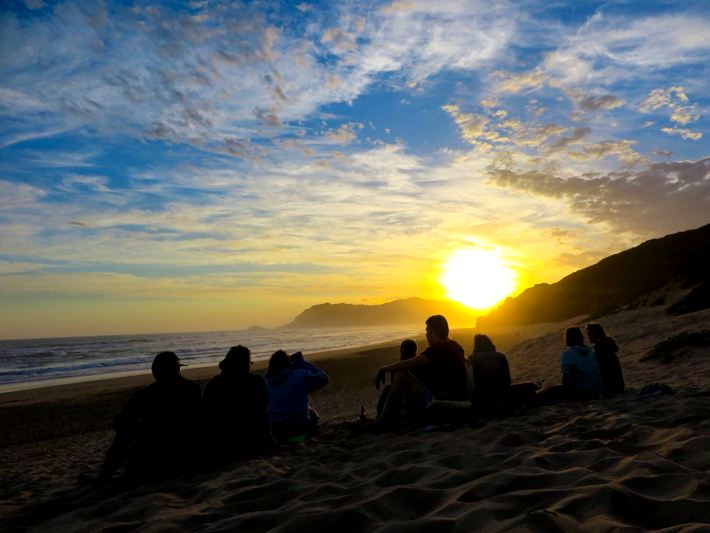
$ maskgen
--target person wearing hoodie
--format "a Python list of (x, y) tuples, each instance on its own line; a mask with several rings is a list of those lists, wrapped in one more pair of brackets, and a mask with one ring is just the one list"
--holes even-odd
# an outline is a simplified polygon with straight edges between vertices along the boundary
[(270, 357), (266, 377), (268, 397), (268, 416), (273, 436), (280, 441), (299, 440), (316, 432), (318, 418), (317, 413), (310, 407), (308, 395), (328, 384), (329, 378), (323, 371), (305, 360), (301, 352), (297, 352), (289, 356), (285, 351), (279, 350)]
[(623, 393), (625, 389), (625, 384), (619, 360), (617, 354), (619, 348), (612, 338), (606, 335), (605, 331), (601, 324), (597, 323), (591, 323), (586, 326), (586, 330), (589, 340), (594, 346), (595, 355), (600, 371), (603, 383), (604, 395), (608, 397)]
[(584, 338), (580, 327), (568, 327), (565, 333), (565, 341), (568, 348), (562, 355), (561, 362), (562, 380), (567, 399), (576, 400), (587, 400), (601, 395), (603, 391), (602, 379), (598, 363), (593, 351), (588, 347), (584, 345)]

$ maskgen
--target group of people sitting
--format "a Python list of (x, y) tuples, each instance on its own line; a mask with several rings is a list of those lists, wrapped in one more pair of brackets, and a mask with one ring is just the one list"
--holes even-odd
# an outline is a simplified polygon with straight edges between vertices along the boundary
[[(268, 451), (275, 442), (300, 443), (317, 430), (318, 416), (309, 403), (309, 394), (326, 385), (330, 380), (323, 371), (305, 360), (301, 352), (290, 354), (280, 350), (271, 355), (265, 378), (251, 372), (251, 353), (246, 347), (232, 347), (219, 365), (221, 373), (210, 380), (201, 394), (200, 386), (180, 375), (182, 364), (174, 352), (160, 352), (151, 364), (155, 382), (135, 392), (114, 419), (115, 437), (107, 452), (100, 476), (101, 481), (109, 479), (124, 466), (128, 476), (141, 477), (182, 472), (198, 457), (209, 464), (238, 460)], [(584, 338), (580, 327), (568, 328), (565, 335), (567, 348), (561, 359), (562, 384), (541, 390), (533, 383), (512, 384), (508, 361), (486, 335), (475, 335), (472, 355), (466, 358), (462, 347), (449, 337), (449, 326), (445, 317), (436, 314), (426, 320), (427, 348), (419, 354), (416, 342), (408, 338), (400, 346), (400, 361), (378, 368), (374, 385), (379, 389), (389, 374), (392, 380), (381, 393), (373, 426), (377, 432), (400, 428), (403, 421), (412, 426), (426, 423), (444, 406), (450, 406), (449, 413), (463, 413), (463, 418), (497, 416), (522, 406), (545, 405), (563, 401), (581, 401), (624, 392), (624, 382), (617, 354), (618, 347), (598, 323), (589, 324), (586, 329), (594, 350), (584, 345)]]
[(565, 401), (581, 401), (610, 396), (624, 392), (624, 380), (617, 354), (618, 348), (599, 323), (589, 323), (586, 328), (588, 338), (594, 349), (585, 346), (582, 330), (578, 327), (567, 328), (565, 335), (566, 348), (561, 359), (562, 384), (541, 389), (536, 383), (512, 384), (509, 366), (506, 356), (498, 351), (489, 337), (482, 334), (475, 334), (472, 354), (466, 359), (462, 346), (449, 338), (449, 326), (444, 316), (436, 315), (426, 320), (426, 335), (428, 347), (417, 356), (417, 344), (409, 338), (401, 344), (399, 362), (381, 367), (376, 374), (375, 384), (378, 389), (391, 374), (391, 384), (385, 387), (378, 403), (377, 424), (381, 430), (398, 428), (405, 420), (409, 425), (440, 419), (441, 412), (453, 420), (496, 416), (540, 405), (548, 405)]
[(231, 348), (219, 365), (221, 372), (208, 382), (203, 393), (198, 384), (182, 376), (180, 370), (183, 365), (175, 353), (168, 351), (157, 354), (152, 364), (152, 371), (155, 381), (150, 385), (135, 392), (114, 419), (115, 437), (107, 452), (99, 477), (102, 482), (108, 480), (124, 466), (128, 477), (139, 478), (169, 475), (193, 467), (237, 460), (270, 450), (276, 440), (284, 442), (300, 442), (317, 430), (318, 414), (309, 404), (308, 395), (330, 382), (328, 376), (319, 368), (305, 360), (301, 352), (290, 354), (278, 349), (270, 358), (265, 378), (251, 372), (252, 361), (249, 349), (240, 345)]

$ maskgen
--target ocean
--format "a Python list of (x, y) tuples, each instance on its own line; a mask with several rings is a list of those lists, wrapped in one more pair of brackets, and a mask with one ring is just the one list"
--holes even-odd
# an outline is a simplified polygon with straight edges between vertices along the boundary
[(306, 357), (311, 353), (336, 349), (358, 347), (385, 341), (404, 339), (422, 333), (422, 326), (390, 326), (386, 327), (351, 327), (347, 328), (250, 330), (223, 332), (178, 333), (56, 338), (0, 341), (0, 389), (12, 385), (13, 389), (21, 388), (22, 383), (32, 387), (41, 381), (71, 378), (85, 378), (130, 372), (149, 372), (153, 356), (164, 349), (176, 352), (182, 362), (188, 365), (217, 365), (231, 346), (242, 344), (252, 351), (252, 360), (268, 359), (275, 350), (283, 349), (289, 352), (302, 351)]

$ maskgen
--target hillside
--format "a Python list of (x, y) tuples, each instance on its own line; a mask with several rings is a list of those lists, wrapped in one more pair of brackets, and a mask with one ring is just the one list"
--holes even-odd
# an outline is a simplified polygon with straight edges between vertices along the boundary
[(651, 293), (673, 288), (694, 289), (668, 311), (674, 314), (695, 311), (709, 307), (708, 287), (710, 283), (710, 224), (702, 227), (647, 241), (635, 247), (606, 258), (596, 264), (573, 273), (554, 284), (540, 284), (526, 290), (515, 298), (509, 298), (485, 317), (478, 319), (478, 326), (491, 326), (553, 322), (580, 315), (597, 316), (638, 305), (666, 303)]
[(290, 323), (283, 326), (283, 328), (306, 328), (393, 325), (414, 324), (423, 325), (426, 318), (434, 314), (442, 314), (446, 316), (452, 326), (473, 326), (476, 316), (474, 312), (462, 305), (454, 302), (427, 300), (419, 298), (409, 298), (378, 305), (334, 304), (326, 303), (312, 306), (301, 313)]

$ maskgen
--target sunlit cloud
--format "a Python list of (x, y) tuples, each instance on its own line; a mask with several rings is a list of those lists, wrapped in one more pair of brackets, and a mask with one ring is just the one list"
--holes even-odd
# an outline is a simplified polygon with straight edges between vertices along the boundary
[(555, 279), (645, 238), (706, 223), (708, 184), (707, 119), (710, 12), (701, 4), (639, 9), (640, 4), (535, 6), (523, 3), (478, 1), (272, 4), (221, 2), (126, 4), (27, 1), (0, 7), (0, 293), (15, 298), (73, 298), (186, 299), (196, 306), (213, 299), (261, 309), (273, 306), (272, 326), (287, 320), (304, 306), (330, 299), (379, 301), (406, 296), (445, 297), (439, 278), (445, 257), (471, 244), (496, 251), (519, 274), (521, 286)]

